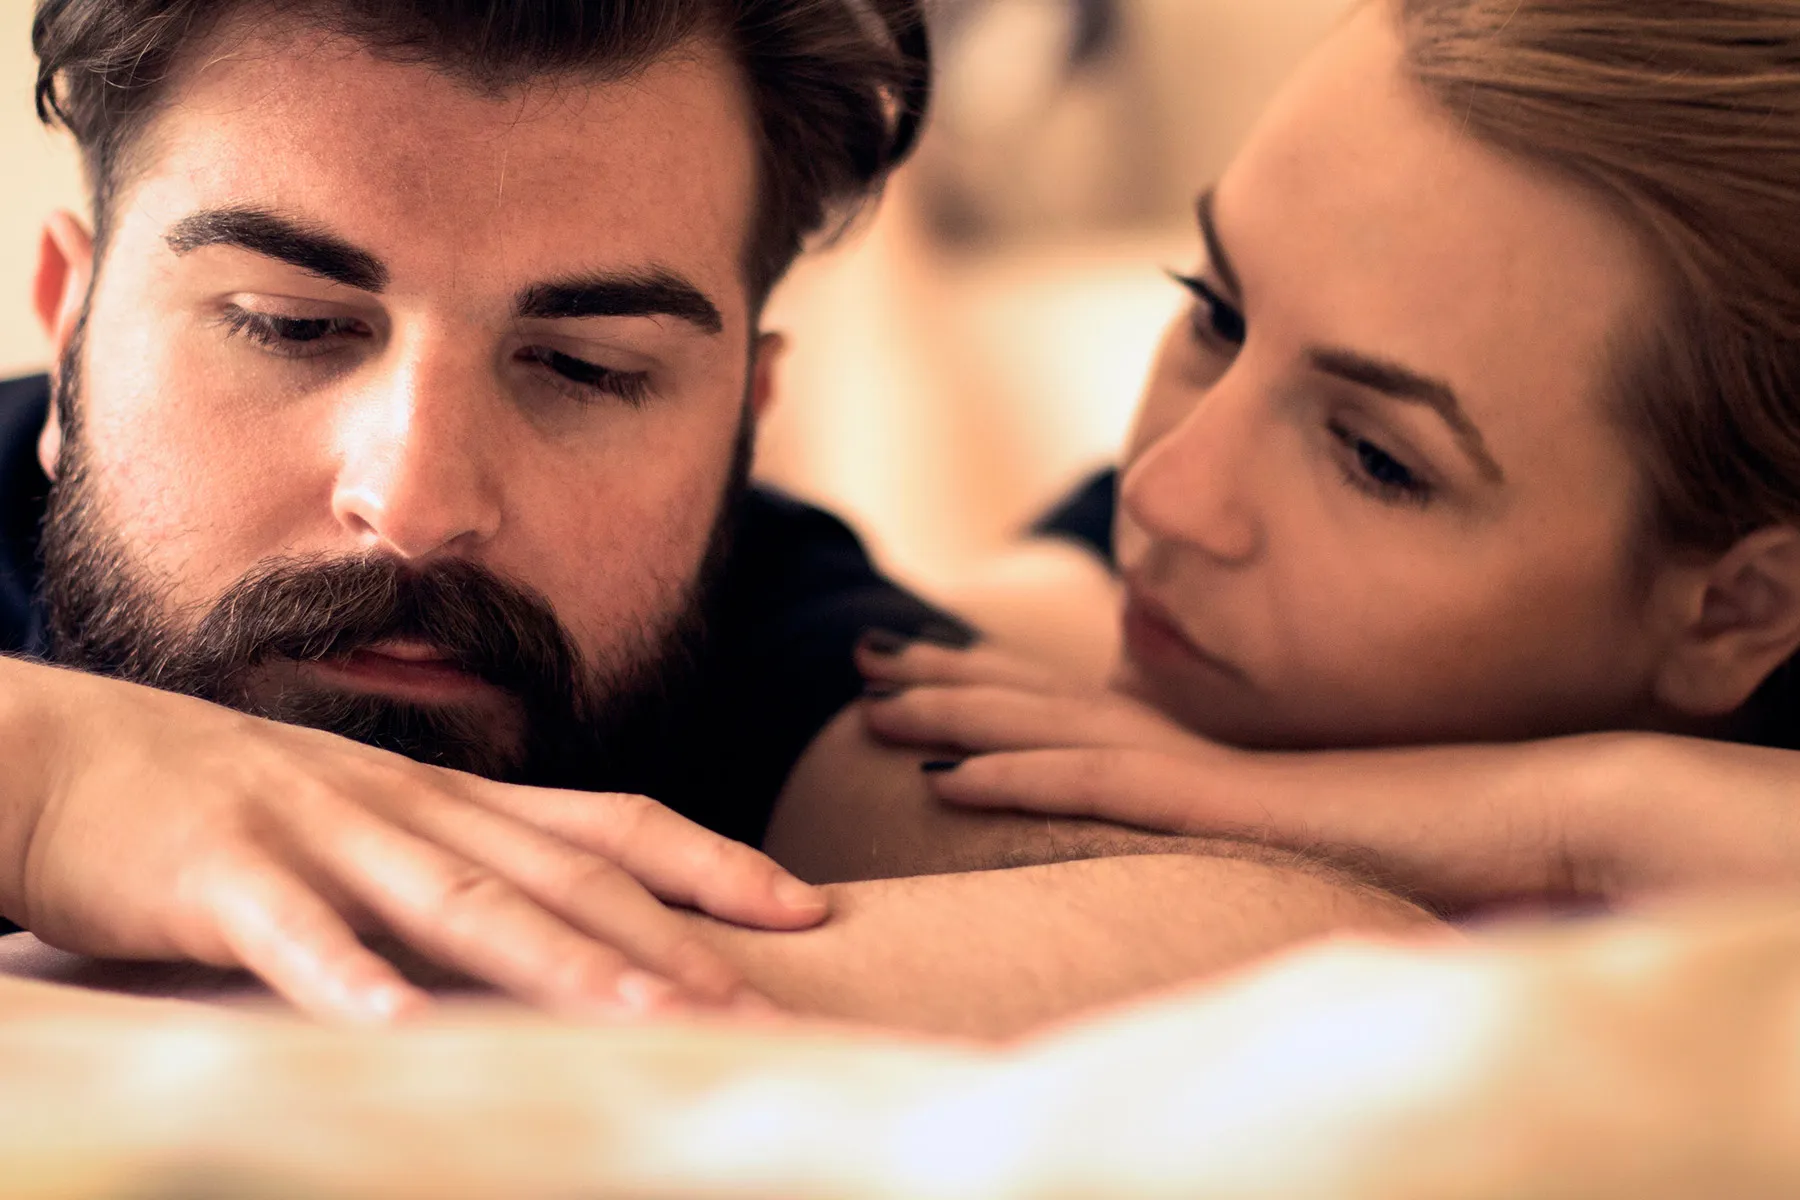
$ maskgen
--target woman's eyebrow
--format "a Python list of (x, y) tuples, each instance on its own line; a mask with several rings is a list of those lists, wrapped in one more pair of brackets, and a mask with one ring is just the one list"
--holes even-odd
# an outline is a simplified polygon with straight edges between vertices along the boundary
[(1196, 205), (1199, 228), (1205, 245), (1210, 264), (1228, 293), (1234, 298), (1241, 297), (1242, 290), (1237, 273), (1218, 233), (1214, 212), (1215, 189), (1209, 188), (1199, 198)]
[(1469, 416), (1453, 388), (1443, 381), (1422, 374), (1396, 363), (1343, 349), (1314, 347), (1308, 352), (1307, 359), (1314, 370), (1396, 399), (1424, 405), (1434, 410), (1454, 431), (1459, 442), (1486, 478), (1497, 484), (1505, 482), (1505, 473), (1486, 446), (1482, 433)]

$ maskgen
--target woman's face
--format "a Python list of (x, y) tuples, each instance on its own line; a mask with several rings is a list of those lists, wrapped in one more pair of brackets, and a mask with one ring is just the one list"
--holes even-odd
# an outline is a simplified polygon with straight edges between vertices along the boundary
[(1630, 451), (1606, 414), (1619, 346), (1649, 310), (1655, 284), (1649, 258), (1621, 219), (1583, 191), (1476, 142), (1405, 79), (1393, 17), (1377, 4), (1347, 23), (1287, 88), (1200, 211), (1208, 254), (1191, 287), (1196, 301), (1167, 334), (1127, 451), (1117, 546), (1128, 593), (1120, 685), (1211, 735), (1242, 744), (1304, 746), (1528, 736), (1647, 721), (1654, 670), (1672, 634), (1633, 568), (1641, 505)]

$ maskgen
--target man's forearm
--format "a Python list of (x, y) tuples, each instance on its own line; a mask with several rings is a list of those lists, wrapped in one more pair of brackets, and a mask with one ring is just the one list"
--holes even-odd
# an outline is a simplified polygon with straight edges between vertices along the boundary
[(1093, 1008), (1226, 970), (1287, 945), (1344, 929), (1391, 934), (1430, 931), (1433, 918), (1398, 899), (1323, 872), (1241, 859), (1163, 855), (1101, 859), (967, 874), (882, 880), (833, 886), (834, 915), (822, 928), (802, 933), (765, 934), (695, 918), (708, 938), (765, 994), (794, 1012), (935, 1033), (991, 1038), (1009, 1036)]
[(833, 885), (834, 916), (817, 931), (769, 936), (707, 922), (704, 929), (760, 990), (795, 1011), (943, 1033), (1001, 1037), (1088, 1009), (1218, 972), (1295, 942), (1343, 930), (1394, 932), (1442, 929), (1423, 910), (1314, 858), (1262, 845), (1158, 835), (1103, 823), (950, 810), (933, 799), (919, 775), (918, 755), (872, 744), (855, 710), (843, 714), (818, 738), (790, 779), (765, 848), (803, 878)]

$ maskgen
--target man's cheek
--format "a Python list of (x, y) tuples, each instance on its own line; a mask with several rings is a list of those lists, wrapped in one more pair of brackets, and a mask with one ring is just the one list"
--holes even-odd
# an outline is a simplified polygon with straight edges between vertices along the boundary
[(197, 597), (217, 595), (262, 558), (281, 552), (285, 541), (278, 479), (266, 471), (243, 470), (240, 463), (217, 460), (188, 446), (149, 436), (147, 429), (122, 438), (95, 437), (84, 446), (92, 494), (126, 548), (135, 559), (176, 592)]
[(661, 632), (683, 611), (712, 540), (723, 482), (709, 479), (668, 494), (649, 492), (599, 503), (589, 511), (595, 515), (542, 542), (535, 563), (520, 563), (521, 578), (555, 579), (550, 598), (563, 622), (574, 632), (585, 652), (616, 648), (626, 636)]

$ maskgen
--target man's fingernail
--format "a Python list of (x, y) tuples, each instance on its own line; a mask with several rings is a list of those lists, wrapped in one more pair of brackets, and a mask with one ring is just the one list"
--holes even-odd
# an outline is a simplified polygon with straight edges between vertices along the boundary
[(914, 640), (894, 631), (885, 629), (873, 629), (864, 633), (859, 641), (859, 647), (876, 655), (886, 657), (897, 656), (906, 650)]
[(365, 993), (359, 1000), (360, 1018), (376, 1024), (387, 1024), (406, 1020), (421, 1014), (430, 1006), (422, 995), (411, 990), (382, 985)]
[(792, 876), (784, 876), (777, 879), (774, 888), (776, 898), (785, 906), (791, 909), (804, 911), (821, 910), (827, 907), (826, 894), (820, 889)]
[(963, 760), (935, 760), (922, 763), (920, 769), (927, 774), (945, 774), (956, 770), (963, 765)]
[(663, 1010), (672, 1004), (679, 994), (676, 988), (666, 981), (642, 971), (632, 970), (624, 973), (618, 978), (615, 989), (619, 1002), (630, 1012), (636, 1014), (647, 1014)]
[(964, 650), (972, 648), (980, 641), (980, 635), (974, 628), (960, 622), (949, 620), (931, 620), (920, 626), (917, 632), (917, 640), (947, 649)]
[(883, 682), (868, 683), (863, 692), (864, 698), (874, 700), (882, 700), (895, 698), (902, 694), (906, 689), (898, 684)]

